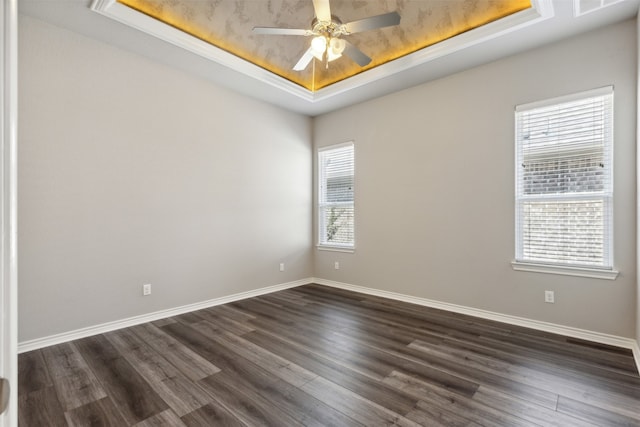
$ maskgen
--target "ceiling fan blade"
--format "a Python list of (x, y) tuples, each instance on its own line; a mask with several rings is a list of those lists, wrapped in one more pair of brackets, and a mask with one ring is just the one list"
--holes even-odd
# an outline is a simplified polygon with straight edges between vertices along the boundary
[(331, 22), (332, 20), (329, 0), (313, 0), (313, 3), (316, 17), (318, 21)]
[(254, 34), (269, 35), (300, 35), (304, 36), (312, 34), (309, 30), (301, 29), (278, 28), (276, 27), (254, 27), (252, 31)]
[(366, 66), (371, 62), (371, 58), (365, 54), (359, 49), (352, 44), (345, 40), (345, 48), (343, 52), (362, 67)]
[(293, 68), (294, 71), (301, 71), (305, 69), (309, 64), (314, 57), (313, 50), (310, 46)]
[(344, 24), (344, 27), (349, 34), (380, 28), (398, 25), (400, 22), (401, 17), (396, 11), (384, 14), (370, 17)]

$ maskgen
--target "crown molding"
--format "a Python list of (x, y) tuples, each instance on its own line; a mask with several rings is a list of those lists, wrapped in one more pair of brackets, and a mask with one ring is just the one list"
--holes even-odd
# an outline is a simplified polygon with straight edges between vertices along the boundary
[(552, 0), (532, 0), (532, 8), (514, 14), (477, 28), (356, 75), (313, 92), (280, 76), (162, 22), (119, 3), (115, 0), (94, 0), (89, 9), (95, 12), (191, 52), (197, 55), (276, 88), (312, 104), (327, 100), (355, 89), (465, 49), (554, 17), (554, 11)]
[(379, 66), (321, 89), (313, 94), (314, 101), (322, 101), (357, 88), (428, 63), (463, 50), (536, 24), (555, 16), (552, 0), (533, 0), (531, 8), (506, 17), (474, 29)]
[(313, 92), (222, 50), (181, 32), (112, 0), (19, 0), (20, 13), (136, 54), (210, 82), (216, 85), (296, 113), (314, 117), (419, 85), (526, 51), (542, 47), (582, 33), (635, 18), (640, 0), (624, 0), (578, 17), (574, 16), (573, 0), (532, 0), (532, 8), (512, 15), (356, 75)]

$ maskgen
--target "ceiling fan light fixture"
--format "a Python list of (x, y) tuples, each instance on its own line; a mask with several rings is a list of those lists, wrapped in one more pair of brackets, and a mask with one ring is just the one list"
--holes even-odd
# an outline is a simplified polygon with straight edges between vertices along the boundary
[[(315, 18), (311, 21), (311, 29), (306, 30), (302, 29), (274, 27), (254, 27), (253, 32), (257, 34), (288, 35), (294, 35), (313, 36), (309, 46), (294, 66), (292, 71), (302, 71), (315, 59), (325, 64), (325, 68), (329, 68), (328, 63), (342, 57), (343, 53), (361, 67), (365, 67), (373, 60), (355, 46), (340, 37), (340, 36), (382, 28), (399, 25), (400, 19), (398, 12), (392, 12), (365, 18), (343, 24), (337, 16), (331, 14), (330, 0), (312, 0), (315, 14)], [(103, 1), (115, 1), (113, 0), (99, 0)]]
[(341, 54), (337, 54), (332, 51), (333, 50), (328, 50), (327, 55), (327, 61), (330, 62), (335, 60), (341, 57), (343, 55)]
[(346, 46), (345, 40), (338, 38), (331, 38), (329, 42), (329, 48), (327, 54), (327, 58), (329, 62), (334, 60), (340, 58)]
[(325, 37), (323, 36), (318, 36), (313, 38), (311, 43), (311, 47), (315, 55), (316, 54), (321, 55), (326, 51), (327, 45), (327, 41)]

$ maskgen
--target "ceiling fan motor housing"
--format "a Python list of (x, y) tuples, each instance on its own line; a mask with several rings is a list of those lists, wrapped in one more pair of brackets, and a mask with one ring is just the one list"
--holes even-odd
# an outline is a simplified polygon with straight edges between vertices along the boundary
[(347, 35), (349, 34), (342, 22), (337, 16), (333, 15), (331, 17), (332, 21), (321, 21), (316, 18), (314, 18), (311, 25), (312, 29), (312, 34), (316, 35), (320, 35), (328, 38), (329, 39), (338, 37), (342, 35)]

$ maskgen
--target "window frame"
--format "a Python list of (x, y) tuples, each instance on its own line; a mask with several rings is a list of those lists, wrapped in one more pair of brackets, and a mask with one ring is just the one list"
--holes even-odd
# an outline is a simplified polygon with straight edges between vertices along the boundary
[[(577, 93), (516, 106), (514, 114), (515, 168), (515, 257), (511, 264), (514, 270), (586, 277), (614, 280), (618, 274), (614, 267), (613, 251), (614, 247), (613, 232), (613, 210), (614, 196), (613, 181), (614, 169), (613, 165), (614, 123), (614, 94), (613, 85)], [(521, 155), (522, 145), (519, 139), (520, 124), (519, 119), (519, 113), (545, 107), (563, 104), (569, 102), (582, 100), (599, 96), (611, 96), (611, 108), (608, 121), (605, 121), (605, 135), (608, 135), (608, 143), (605, 147), (610, 162), (608, 166), (609, 180), (608, 189), (597, 195), (591, 193), (584, 195), (577, 193), (571, 193), (564, 195), (556, 193), (542, 194), (538, 197), (524, 197), (520, 194), (521, 178), (518, 168), (519, 164), (522, 160)], [(601, 266), (593, 266), (576, 263), (559, 262), (555, 263), (547, 263), (524, 258), (522, 254), (523, 248), (523, 231), (521, 219), (521, 201), (526, 200), (551, 200), (549, 199), (572, 201), (588, 198), (587, 196), (594, 197), (603, 200), (605, 213), (608, 217), (603, 234), (604, 243), (604, 258), (607, 265)]]
[[(316, 153), (316, 176), (317, 180), (316, 189), (316, 238), (317, 242), (316, 245), (317, 249), (321, 250), (352, 253), (355, 252), (355, 193), (355, 145), (354, 141), (348, 141), (346, 142), (329, 145), (317, 148)], [(322, 189), (323, 181), (323, 174), (321, 162), (321, 153), (324, 152), (344, 148), (349, 146), (353, 148), (353, 181), (354, 179), (353, 190), (354, 193), (352, 202), (328, 202), (321, 200), (323, 193)], [(353, 239), (351, 244), (346, 244), (328, 243), (323, 241), (323, 237), (326, 233), (322, 213), (325, 208), (332, 205), (349, 206), (353, 209), (353, 229), (352, 231)]]

